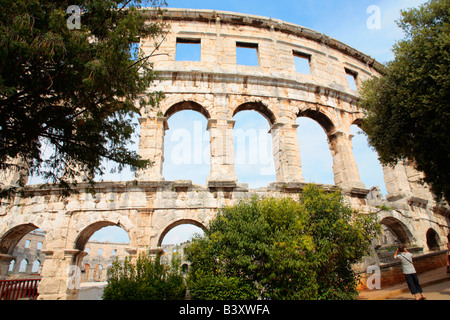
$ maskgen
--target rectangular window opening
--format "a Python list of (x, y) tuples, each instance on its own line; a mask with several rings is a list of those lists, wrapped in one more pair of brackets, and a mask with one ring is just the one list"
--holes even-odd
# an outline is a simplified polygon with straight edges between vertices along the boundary
[(251, 66), (259, 66), (258, 48), (258, 44), (256, 43), (252, 43), (236, 42), (236, 61), (238, 65)]
[(201, 39), (193, 39), (181, 38), (177, 38), (176, 47), (176, 61), (201, 61)]
[(351, 90), (357, 91), (357, 84), (356, 86), (357, 80), (357, 72), (350, 70), (346, 68), (346, 70), (345, 68), (348, 83)]
[(310, 64), (311, 59), (311, 55), (307, 54), (301, 52), (293, 51), (294, 60), (295, 64), (296, 72), (304, 74), (311, 75)]

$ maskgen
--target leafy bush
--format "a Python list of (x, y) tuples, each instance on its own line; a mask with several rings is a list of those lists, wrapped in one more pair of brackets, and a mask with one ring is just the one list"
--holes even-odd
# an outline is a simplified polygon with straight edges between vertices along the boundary
[(130, 258), (126, 257), (123, 261), (115, 261), (110, 269), (108, 269), (108, 283), (104, 290), (103, 299), (106, 300), (179, 300), (185, 298), (186, 288), (183, 277), (181, 273), (180, 260), (173, 256), (171, 265), (165, 265), (160, 262), (160, 257), (153, 258), (148, 255), (139, 255), (135, 263), (132, 263)]
[(358, 214), (344, 204), (340, 191), (330, 193), (312, 185), (305, 187), (298, 202), (291, 198), (254, 198), (243, 201), (234, 206), (223, 208), (211, 222), (203, 237), (198, 237), (184, 250), (191, 263), (188, 278), (189, 289), (192, 299), (288, 299), (292, 300), (309, 299), (354, 299), (357, 295), (357, 277), (350, 267), (369, 252), (371, 241), (378, 230), (374, 215)]
[(206, 300), (253, 300), (257, 298), (254, 286), (251, 282), (243, 281), (237, 277), (228, 277), (223, 274), (211, 274), (201, 273), (197, 275), (197, 280), (193, 283), (188, 283), (189, 287), (189, 295), (191, 299)]

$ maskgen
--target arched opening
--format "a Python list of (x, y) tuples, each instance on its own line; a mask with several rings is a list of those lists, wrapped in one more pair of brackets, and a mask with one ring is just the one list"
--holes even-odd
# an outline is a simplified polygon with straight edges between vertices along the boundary
[(195, 220), (187, 219), (182, 219), (172, 223), (164, 229), (159, 238), (158, 243), (158, 247), (161, 247), (163, 245), (179, 245), (188, 241), (192, 239), (196, 234), (203, 235), (203, 233), (206, 228), (203, 224)]
[(0, 253), (6, 256), (10, 256), (11, 260), (7, 259), (3, 260), (1, 268), (2, 272), (2, 276), (10, 276), (26, 278), (33, 274), (35, 275), (40, 273), (42, 264), (45, 259), (45, 254), (41, 251), (45, 250), (45, 232), (43, 231), (33, 224), (24, 224), (15, 227), (8, 231), (0, 240)]
[(276, 123), (276, 118), (272, 111), (263, 103), (258, 101), (256, 102), (247, 102), (240, 105), (235, 109), (233, 113), (233, 117), (238, 113), (242, 111), (248, 111), (252, 110), (257, 112), (263, 116), (268, 121), (270, 126), (271, 126)]
[(355, 160), (357, 164), (361, 180), (368, 189), (377, 185), (385, 198), (387, 192), (384, 180), (384, 176), (383, 169), (379, 161), (377, 152), (369, 146), (367, 138), (361, 128), (354, 123), (351, 128), (353, 152)]
[[(130, 241), (128, 234), (121, 226), (108, 221), (101, 221), (90, 225), (82, 231), (75, 242), (75, 248), (83, 251), (87, 254), (82, 258), (82, 262), (79, 258), (73, 262), (81, 267), (81, 282), (103, 282), (107, 280), (107, 270), (102, 266), (109, 266), (116, 259), (122, 260), (130, 254), (127, 251)], [(93, 265), (93, 272), (90, 270)]]
[(38, 228), (38, 227), (31, 223), (29, 224), (23, 224), (15, 227), (8, 231), (0, 240), (0, 253), (7, 254), (12, 254), (16, 246), (19, 242), (25, 235)]
[(184, 259), (184, 246), (190, 242), (194, 236), (201, 236), (204, 234), (205, 226), (201, 223), (197, 221), (188, 219), (184, 219), (175, 222), (166, 227), (161, 234), (157, 246), (163, 250), (163, 254), (161, 257), (161, 261), (166, 264), (170, 263), (173, 257), (177, 256), (180, 260), (183, 272), (187, 272), (189, 262)]
[(24, 273), (28, 272), (28, 264), (29, 264), (27, 259), (23, 258), (20, 264), (19, 271), (19, 273)]
[(389, 231), (395, 238), (395, 240), (394, 244), (401, 244), (405, 246), (406, 247), (411, 245), (413, 237), (411, 233), (406, 226), (406, 225), (399, 220), (393, 217), (387, 217), (383, 219), (382, 219), (380, 223), (386, 227)]
[(202, 114), (206, 119), (210, 119), (211, 117), (209, 113), (204, 107), (197, 103), (192, 101), (183, 101), (173, 105), (169, 108), (167, 110), (164, 114), (164, 117), (169, 118), (179, 111), (185, 111), (189, 110), (196, 111)]
[(124, 229), (118, 226), (114, 225), (112, 226), (107, 226), (102, 228), (98, 230), (93, 234), (89, 240), (90, 241), (104, 242), (117, 243), (129, 243), (130, 241), (128, 234)]
[(104, 278), (103, 266), (102, 264), (98, 264), (95, 266), (94, 273), (94, 278), (93, 280), (97, 282), (102, 281)]
[(41, 262), (39, 260), (35, 260), (37, 261), (34, 261), (32, 267), (31, 272), (35, 274), (39, 273), (40, 272)]
[[(334, 185), (333, 158), (328, 143), (327, 132), (333, 128), (331, 121), (325, 116), (320, 113), (314, 112), (307, 112), (305, 111), (295, 120), (298, 125), (297, 132), (298, 137), (303, 177), (307, 183), (317, 183)], [(315, 118), (307, 117), (303, 115), (314, 115)]]
[[(170, 181), (177, 180), (190, 180), (195, 183), (205, 185), (207, 178), (210, 173), (210, 135), (207, 129), (207, 120), (209, 116), (204, 108), (193, 108), (190, 110), (184, 110), (172, 107), (166, 112), (170, 117), (167, 122), (169, 128), (166, 132), (164, 144), (164, 154), (163, 175), (165, 179)], [(198, 106), (195, 104), (189, 104), (186, 106)]]
[(426, 234), (427, 246), (430, 251), (435, 251), (439, 250), (440, 247), (439, 242), (439, 237), (437, 233), (434, 229), (430, 228), (429, 227)]
[(183, 263), (181, 267), (181, 272), (182, 270), (183, 275), (187, 275), (189, 268), (189, 264), (187, 263)]
[(235, 123), (233, 133), (234, 138), (235, 162), (235, 171), (239, 182), (248, 183), (250, 188), (255, 188), (264, 187), (276, 180), (276, 176), (272, 146), (272, 140), (270, 132), (271, 122), (270, 117), (260, 112), (258, 104), (254, 104), (256, 110), (249, 110), (252, 104), (245, 104), (245, 108), (240, 108), (236, 109), (234, 117)]
[(334, 125), (330, 118), (325, 115), (325, 114), (318, 110), (307, 109), (305, 110), (300, 112), (297, 116), (298, 117), (304, 117), (315, 120), (323, 129), (324, 130), (326, 135), (331, 134), (334, 130)]
[(90, 269), (90, 265), (87, 263), (86, 262), (83, 266), (82, 270), (81, 281), (82, 282), (89, 282), (91, 278), (89, 277), (91, 276)]
[(8, 271), (8, 276), (10, 273), (11, 275), (13, 271), (15, 266), (16, 260), (14, 259), (12, 259), (9, 266)]
[[(104, 240), (104, 238), (99, 238), (108, 236), (109, 240), (118, 238), (120, 234), (120, 239), (127, 239), (128, 241), (124, 241), (120, 240), (120, 242), (126, 243), (129, 242), (129, 237), (125, 230), (119, 225), (115, 223), (108, 221), (100, 221), (92, 224), (85, 228), (78, 236), (75, 242), (75, 249), (79, 250), (84, 251), (88, 242), (91, 238), (95, 239)], [(89, 252), (91, 252), (93, 248), (89, 247)], [(106, 230), (99, 231), (104, 228)], [(92, 236), (96, 233), (95, 237)], [(109, 242), (108, 240), (104, 242)]]
[(380, 221), (381, 227), (380, 233), (378, 235), (377, 243), (373, 243), (374, 246), (379, 259), (380, 263), (391, 263), (395, 261), (393, 257), (397, 249), (400, 244), (408, 248), (408, 250), (413, 250), (414, 254), (421, 251), (422, 248), (411, 248), (413, 237), (409, 230), (407, 229), (406, 225), (397, 219), (393, 217), (386, 217)]

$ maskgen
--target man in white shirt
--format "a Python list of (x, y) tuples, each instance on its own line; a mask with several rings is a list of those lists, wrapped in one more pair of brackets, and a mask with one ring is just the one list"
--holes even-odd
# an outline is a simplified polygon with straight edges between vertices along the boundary
[[(397, 250), (393, 258), (401, 261), (402, 270), (405, 275), (406, 281), (411, 292), (415, 297), (416, 300), (426, 300), (419, 282), (413, 263), (412, 259), (413, 255), (409, 252), (401, 245), (397, 249)], [(418, 293), (420, 293), (421, 297), (418, 297)]]

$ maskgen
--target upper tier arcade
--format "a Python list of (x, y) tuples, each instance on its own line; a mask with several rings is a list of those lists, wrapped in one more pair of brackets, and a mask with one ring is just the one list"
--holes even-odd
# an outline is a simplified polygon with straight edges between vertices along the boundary
[[(142, 156), (155, 162), (153, 167), (139, 173), (138, 180), (162, 180), (164, 133), (168, 128), (166, 120), (176, 112), (183, 110), (195, 110), (207, 117), (211, 140), (211, 172), (207, 182), (209, 186), (218, 183), (236, 184), (237, 178), (234, 169), (233, 130), (234, 123), (233, 116), (242, 110), (254, 110), (265, 116), (271, 128), (273, 153), (278, 183), (303, 182), (301, 163), (296, 131), (296, 118), (302, 116), (312, 118), (320, 124), (326, 133), (333, 158), (333, 168), (335, 184), (343, 188), (363, 188), (352, 151), (350, 126), (361, 122), (363, 115), (356, 105), (358, 98), (357, 89), (365, 79), (378, 75), (381, 65), (372, 58), (328, 36), (306, 28), (278, 20), (262, 17), (227, 12), (204, 10), (170, 9), (163, 12), (163, 18), (168, 24), (169, 30), (156, 45), (153, 39), (141, 39), (140, 47), (145, 56), (153, 53), (154, 68), (158, 72), (156, 85), (148, 89), (163, 91), (166, 97), (158, 109), (141, 109), (141, 131), (140, 152)], [(183, 57), (182, 52), (187, 47), (198, 55)], [(296, 68), (296, 60), (305, 65), (303, 69)], [(357, 88), (350, 86), (348, 78), (353, 79)], [(153, 15), (149, 13), (149, 19), (155, 19)], [(245, 60), (253, 55), (253, 61)]]

